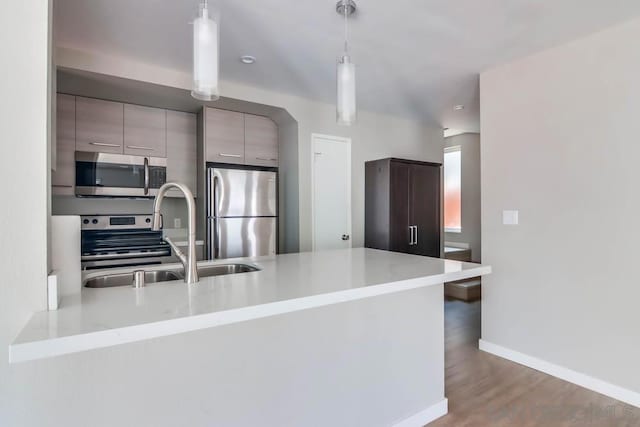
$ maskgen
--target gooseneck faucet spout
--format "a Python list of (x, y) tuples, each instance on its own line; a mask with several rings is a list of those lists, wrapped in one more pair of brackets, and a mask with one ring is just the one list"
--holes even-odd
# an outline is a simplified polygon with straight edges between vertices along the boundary
[(180, 190), (184, 195), (187, 204), (188, 226), (188, 251), (186, 256), (171, 240), (167, 237), (163, 238), (170, 246), (183, 265), (185, 274), (184, 281), (188, 284), (197, 283), (199, 280), (197, 269), (197, 263), (195, 245), (196, 233), (195, 229), (196, 217), (196, 210), (195, 201), (192, 193), (186, 185), (178, 183), (166, 183), (160, 187), (154, 200), (153, 209), (152, 230), (157, 231), (161, 230), (162, 226), (162, 221), (160, 213), (160, 207), (167, 191), (173, 188)]

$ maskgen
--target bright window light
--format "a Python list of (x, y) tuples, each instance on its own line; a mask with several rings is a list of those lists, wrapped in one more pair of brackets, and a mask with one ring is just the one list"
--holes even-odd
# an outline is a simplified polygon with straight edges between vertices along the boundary
[(445, 232), (461, 232), (461, 151), (459, 146), (454, 147), (446, 147), (444, 155), (444, 212)]

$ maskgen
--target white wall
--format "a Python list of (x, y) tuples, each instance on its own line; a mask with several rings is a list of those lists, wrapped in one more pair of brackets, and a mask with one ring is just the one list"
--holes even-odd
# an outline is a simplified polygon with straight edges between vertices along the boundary
[[(48, 177), (47, 139), (49, 48), (49, 2), (45, 0), (32, 1), (4, 2), (0, 16), (0, 38), (2, 46), (3, 70), (0, 80), (0, 133), (0, 180), (3, 184), (0, 214), (0, 270), (2, 274), (0, 281), (0, 425), (13, 425), (3, 421), (17, 405), (15, 391), (25, 387), (24, 379), (8, 366), (8, 345), (33, 312), (46, 308)], [(34, 371), (28, 376), (37, 377), (38, 372)]]
[(480, 135), (476, 133), (466, 133), (445, 138), (445, 147), (459, 146), (461, 151), (461, 233), (445, 233), (445, 242), (468, 243), (472, 253), (472, 261), (481, 263), (481, 209), (480, 156)]
[[(488, 341), (588, 375), (640, 393), (640, 323), (638, 271), (640, 232), (638, 217), (640, 210), (640, 144), (637, 140), (640, 130), (638, 102), (640, 98), (640, 19), (488, 71), (481, 75), (482, 231), (483, 262), (493, 266), (493, 274), (483, 278), (482, 338)], [(520, 226), (501, 225), (501, 212), (505, 209), (520, 210)]]
[[(298, 123), (299, 197), (300, 247), (302, 251), (311, 249), (311, 204), (310, 195), (311, 175), (310, 166), (311, 158), (310, 149), (312, 132), (352, 138), (352, 221), (354, 246), (362, 246), (364, 241), (364, 162), (383, 157), (402, 157), (419, 160), (442, 162), (443, 154), (443, 130), (436, 126), (428, 126), (405, 119), (359, 111), (358, 122), (354, 127), (342, 127), (335, 123), (335, 106), (227, 81), (221, 81), (221, 93), (224, 97), (285, 108)], [(96, 52), (86, 52), (58, 46), (56, 59), (59, 66), (186, 89), (191, 88), (190, 74), (138, 62), (125, 58), (107, 56)]]

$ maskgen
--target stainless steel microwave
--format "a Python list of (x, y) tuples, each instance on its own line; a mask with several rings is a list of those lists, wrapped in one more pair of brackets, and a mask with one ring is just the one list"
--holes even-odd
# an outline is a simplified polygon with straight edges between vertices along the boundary
[(158, 190), (166, 181), (166, 158), (150, 157), (105, 153), (87, 152), (76, 151), (75, 157), (76, 184), (74, 193), (78, 196), (139, 197), (143, 198), (156, 196)]

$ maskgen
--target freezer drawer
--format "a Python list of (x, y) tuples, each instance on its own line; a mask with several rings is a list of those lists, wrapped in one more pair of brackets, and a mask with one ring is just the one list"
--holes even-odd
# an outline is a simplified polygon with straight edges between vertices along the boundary
[(277, 217), (261, 217), (259, 218), (224, 218), (210, 219), (209, 224), (209, 242), (214, 242), (213, 258), (219, 259), (268, 255), (276, 255), (276, 231)]
[(209, 190), (208, 199), (208, 216), (213, 217), (264, 217), (277, 216), (277, 191), (276, 172), (266, 171), (235, 169), (211, 168), (208, 171)]

